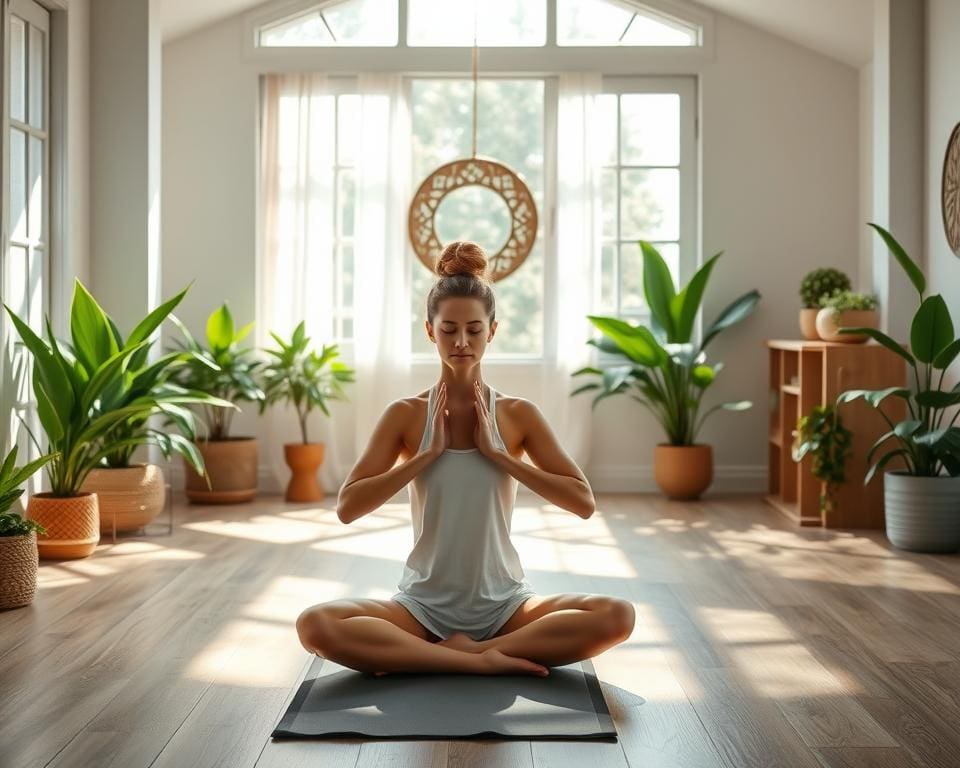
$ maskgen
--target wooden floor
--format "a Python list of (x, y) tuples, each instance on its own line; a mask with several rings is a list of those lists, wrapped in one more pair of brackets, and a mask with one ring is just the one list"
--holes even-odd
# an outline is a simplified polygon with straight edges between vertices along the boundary
[(272, 499), (237, 507), (176, 506), (174, 534), (105, 540), (89, 559), (41, 563), (38, 592), (32, 606), (0, 613), (0, 768), (184, 766), (578, 766), (690, 767), (804, 766), (948, 767), (960, 765), (960, 557), (907, 554), (893, 549), (880, 532), (799, 530), (757, 498), (720, 496), (697, 504), (636, 495), (600, 495), (598, 512), (587, 522), (533, 497), (520, 497), (514, 519), (514, 538), (530, 581), (541, 593), (582, 592), (621, 596), (636, 605), (637, 623), (632, 638), (593, 660), (619, 734), (619, 742), (363, 741), (272, 742), (269, 737), (312, 661), (296, 639), (294, 619), (306, 605), (346, 596), (390, 597), (413, 539), (406, 504), (390, 505), (348, 526), (339, 523), (331, 505), (307, 508)]

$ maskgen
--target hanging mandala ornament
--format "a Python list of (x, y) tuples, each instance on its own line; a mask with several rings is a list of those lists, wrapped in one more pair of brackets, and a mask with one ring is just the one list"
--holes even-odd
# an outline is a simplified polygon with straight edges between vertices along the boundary
[[(493, 159), (477, 156), (477, 46), (475, 38), (473, 52), (473, 151), (472, 157), (456, 160), (438, 167), (421, 183), (410, 204), (408, 215), (408, 231), (410, 242), (419, 260), (432, 272), (445, 244), (441, 243), (435, 227), (436, 214), (444, 198), (452, 192), (471, 186), (480, 186), (500, 196), (510, 213), (511, 229), (505, 243), (488, 259), (489, 278), (495, 282), (505, 277), (520, 267), (533, 248), (538, 228), (538, 216), (535, 201), (528, 187), (519, 174), (508, 166)], [(496, 244), (482, 244), (487, 252), (491, 253)]]
[(960, 122), (953, 130), (948, 143), (944, 161), (942, 179), (942, 213), (945, 232), (949, 246), (956, 256), (960, 257)]

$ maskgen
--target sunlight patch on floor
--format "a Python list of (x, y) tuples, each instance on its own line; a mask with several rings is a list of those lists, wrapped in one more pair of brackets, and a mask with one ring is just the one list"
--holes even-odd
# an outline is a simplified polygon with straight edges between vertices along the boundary
[(275, 515), (256, 515), (247, 520), (214, 520), (196, 521), (183, 524), (183, 528), (215, 535), (245, 539), (253, 541), (280, 544), (307, 542), (338, 533), (344, 528), (335, 517), (332, 521), (300, 520), (292, 520), (286, 517)]

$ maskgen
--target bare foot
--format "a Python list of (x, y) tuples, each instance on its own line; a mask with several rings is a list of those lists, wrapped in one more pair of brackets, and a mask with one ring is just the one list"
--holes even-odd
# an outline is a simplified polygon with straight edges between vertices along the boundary
[(490, 648), (480, 653), (484, 666), (484, 674), (531, 674), (544, 677), (550, 674), (548, 668), (530, 660), (509, 656), (494, 648)]
[(436, 645), (452, 648), (461, 651), (475, 653), (481, 653), (483, 650), (482, 644), (474, 640), (464, 633), (460, 632), (455, 632), (447, 639), (438, 641)]

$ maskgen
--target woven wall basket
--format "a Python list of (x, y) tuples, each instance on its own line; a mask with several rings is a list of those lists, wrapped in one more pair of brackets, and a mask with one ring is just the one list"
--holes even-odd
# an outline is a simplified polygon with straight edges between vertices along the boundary
[(45, 493), (31, 495), (28, 503), (27, 517), (36, 521), (45, 527), (49, 535), (39, 537), (37, 543), (39, 559), (74, 559), (86, 557), (93, 553), (100, 539), (98, 501), (96, 493), (87, 493), (70, 497), (55, 497)]
[(83, 483), (82, 490), (96, 493), (98, 497), (100, 528), (101, 534), (111, 534), (113, 530), (113, 519), (116, 515), (116, 531), (134, 531), (150, 523), (162, 511), (165, 497), (164, 479), (161, 467), (151, 464), (141, 464), (125, 468), (98, 468), (91, 471)]
[(25, 606), (32, 602), (36, 592), (38, 567), (37, 535), (34, 530), (26, 534), (15, 536), (0, 536), (0, 610)]

